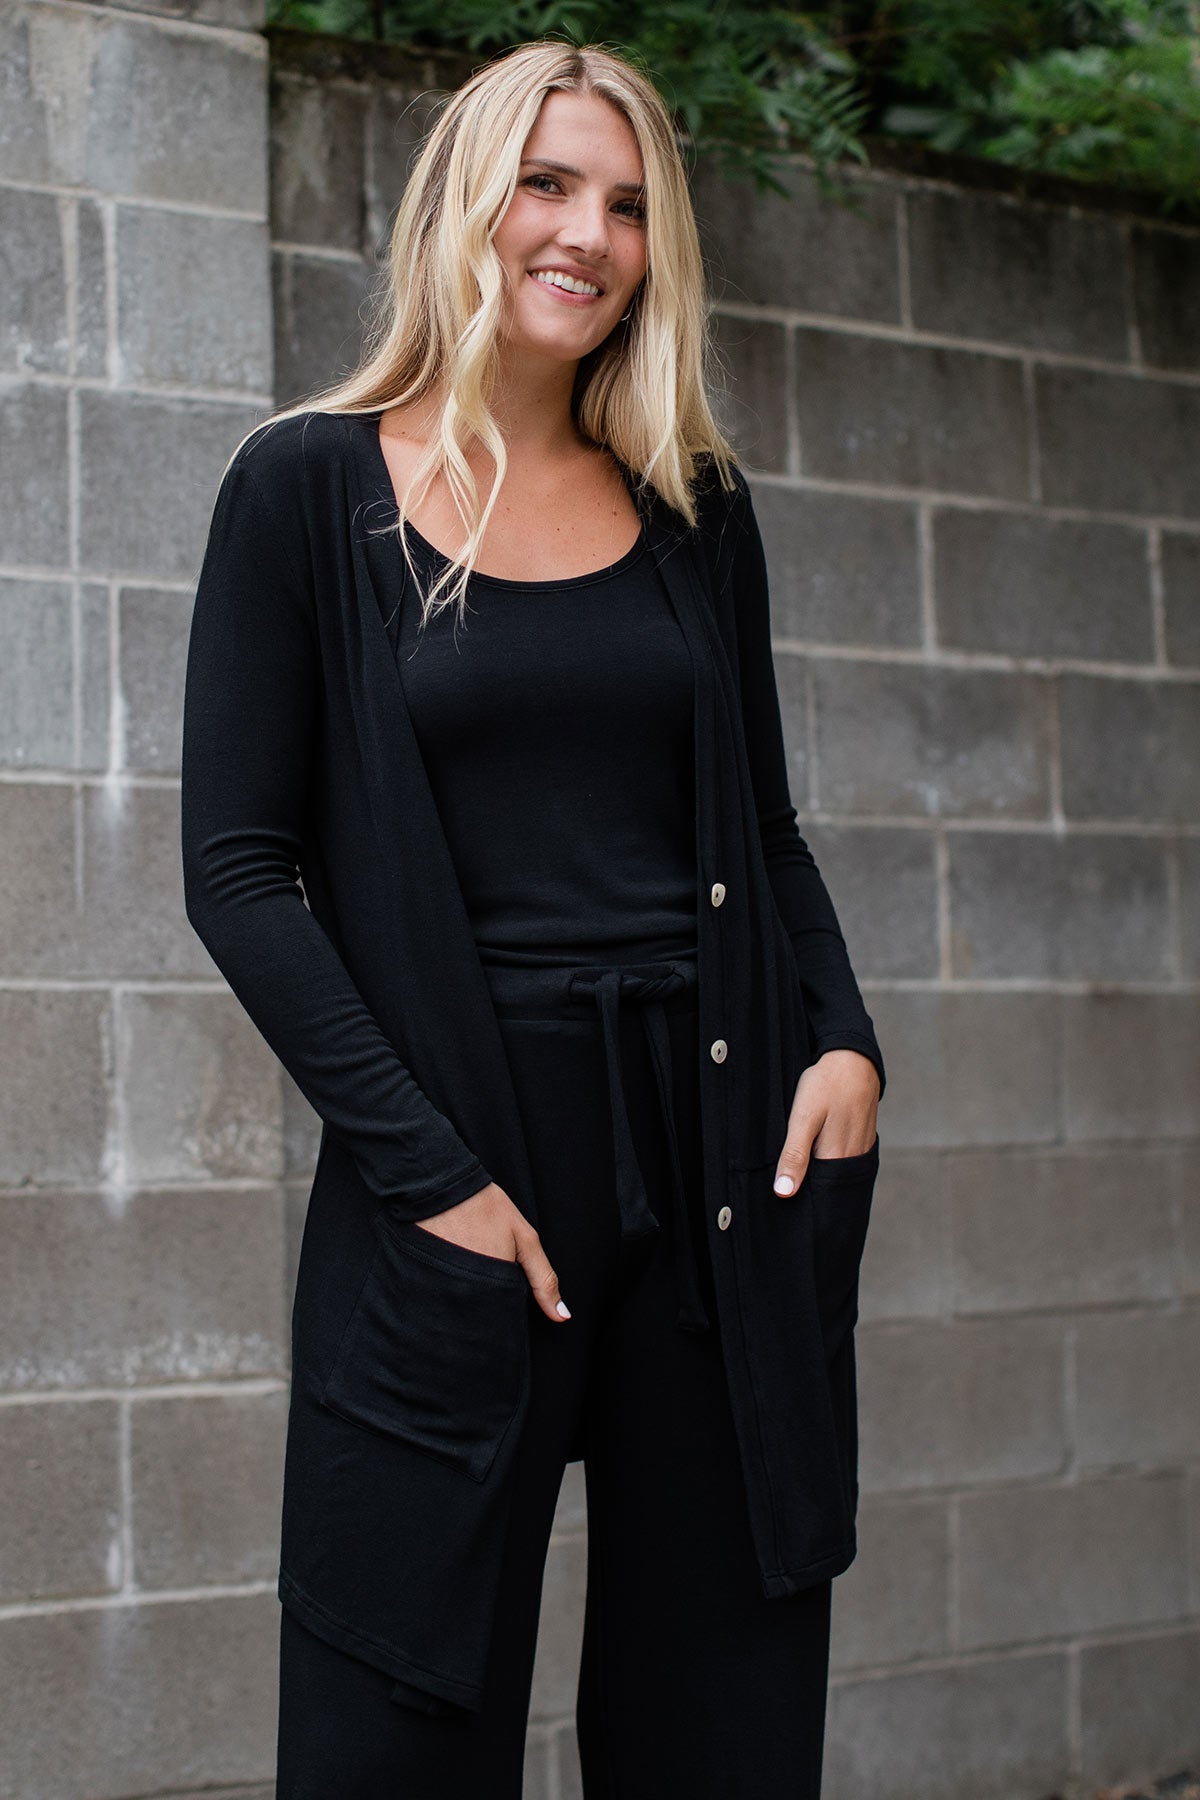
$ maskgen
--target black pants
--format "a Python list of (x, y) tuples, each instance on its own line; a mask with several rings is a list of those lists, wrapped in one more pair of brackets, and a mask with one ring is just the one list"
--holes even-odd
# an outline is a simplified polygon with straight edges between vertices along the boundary
[[(519, 1800), (546, 1548), (567, 1458), (582, 1445), (587, 1493), (587, 1598), (576, 1720), (586, 1800), (819, 1800), (829, 1651), (830, 1580), (784, 1600), (763, 1598), (752, 1547), (716, 1322), (701, 1192), (695, 980), (656, 982), (651, 966), (647, 976), (610, 977), (606, 998), (565, 971), (489, 970), (529, 1145), (542, 1240), (573, 1318), (556, 1325), (531, 1301), (531, 1397), (516, 1464), (513, 1510), (482, 1711), (424, 1710), (421, 1695), (315, 1636), (285, 1611), (281, 1621), (278, 1800)], [(690, 1281), (710, 1329), (680, 1328)]]

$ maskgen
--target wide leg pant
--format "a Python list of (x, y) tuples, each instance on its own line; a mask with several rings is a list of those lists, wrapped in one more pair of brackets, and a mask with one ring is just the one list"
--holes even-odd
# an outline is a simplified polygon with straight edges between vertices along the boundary
[(587, 1499), (587, 1597), (576, 1718), (586, 1800), (819, 1800), (828, 1668), (831, 1581), (786, 1599), (764, 1599), (756, 1568), (717, 1330), (700, 1179), (698, 1032), (694, 980), (655, 979), (665, 965), (639, 965), (594, 987), (594, 974), (489, 968), (532, 1161), (540, 1233), (573, 1318), (556, 1325), (531, 1301), (531, 1393), (514, 1472), (514, 1500), (482, 1710), (474, 1714), (430, 1699), (313, 1635), (285, 1610), (281, 1621), (278, 1800), (519, 1800), (546, 1551), (567, 1456), (582, 1442)]

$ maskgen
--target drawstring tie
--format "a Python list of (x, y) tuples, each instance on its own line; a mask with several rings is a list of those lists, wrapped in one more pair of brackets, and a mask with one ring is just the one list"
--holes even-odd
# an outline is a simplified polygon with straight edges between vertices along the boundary
[(675, 1122), (669, 1026), (663, 1000), (686, 985), (687, 972), (678, 964), (665, 964), (662, 973), (655, 974), (614, 967), (602, 971), (582, 970), (572, 974), (569, 991), (590, 990), (599, 1008), (603, 1030), (612, 1122), (617, 1194), (623, 1239), (634, 1240), (658, 1228), (660, 1221), (651, 1210), (631, 1134), (625, 1095), (619, 1032), (619, 1008), (622, 1000), (636, 1003), (651, 1055), (669, 1149), (675, 1217), (675, 1258), (679, 1306), (677, 1322), (681, 1329), (700, 1332), (711, 1328), (701, 1293)]

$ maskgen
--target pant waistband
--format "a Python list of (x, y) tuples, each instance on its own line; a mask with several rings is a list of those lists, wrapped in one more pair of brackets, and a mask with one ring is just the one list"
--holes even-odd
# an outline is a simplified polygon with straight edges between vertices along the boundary
[(620, 1042), (621, 1010), (633, 1007), (640, 1018), (653, 1066), (669, 1152), (675, 1213), (675, 1248), (680, 1328), (699, 1332), (711, 1328), (701, 1293), (674, 1114), (674, 1096), (668, 1013), (695, 1010), (699, 970), (694, 958), (622, 965), (567, 965), (562, 967), (489, 965), (487, 973), (498, 1018), (561, 1018), (597, 1009), (603, 1032), (613, 1134), (617, 1195), (623, 1239), (636, 1239), (659, 1227), (660, 1221), (650, 1208), (629, 1125)]

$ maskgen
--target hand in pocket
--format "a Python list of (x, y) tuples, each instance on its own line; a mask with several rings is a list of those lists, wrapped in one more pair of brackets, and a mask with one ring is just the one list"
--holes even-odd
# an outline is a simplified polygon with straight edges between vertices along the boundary
[(494, 1182), (467, 1199), (417, 1222), (421, 1229), (479, 1255), (521, 1264), (539, 1308), (557, 1324), (571, 1316), (560, 1296), (558, 1278), (542, 1246), (540, 1236), (500, 1185)]

